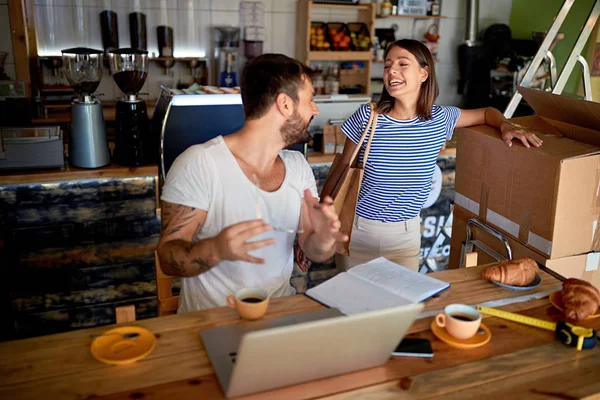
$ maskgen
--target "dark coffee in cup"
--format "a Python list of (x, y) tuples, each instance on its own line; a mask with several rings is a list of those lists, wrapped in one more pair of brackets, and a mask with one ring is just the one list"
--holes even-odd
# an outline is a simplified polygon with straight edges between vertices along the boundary
[(462, 321), (473, 321), (476, 319), (469, 315), (457, 314), (452, 314), (451, 317)]
[(249, 320), (257, 320), (263, 317), (267, 311), (270, 299), (269, 292), (260, 288), (246, 288), (238, 291), (237, 293), (227, 296), (226, 300), (229, 307), (237, 309), (238, 312), (242, 318)]
[(248, 303), (258, 303), (263, 301), (265, 299), (254, 297), (248, 297), (241, 300)]

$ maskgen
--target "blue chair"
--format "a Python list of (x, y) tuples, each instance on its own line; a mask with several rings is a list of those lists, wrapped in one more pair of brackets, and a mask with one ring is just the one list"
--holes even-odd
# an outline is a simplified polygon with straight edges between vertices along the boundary
[[(211, 95), (199, 94), (174, 94), (169, 88), (163, 88), (154, 112), (153, 121), (153, 135), (160, 138), (160, 153), (159, 168), (161, 177), (163, 181), (174, 160), (184, 151), (192, 145), (204, 143), (220, 135), (225, 136), (239, 130), (243, 125), (245, 121), (241, 95), (237, 94), (215, 94)], [(302, 143), (288, 147), (289, 149), (301, 151), (306, 156), (306, 144)]]

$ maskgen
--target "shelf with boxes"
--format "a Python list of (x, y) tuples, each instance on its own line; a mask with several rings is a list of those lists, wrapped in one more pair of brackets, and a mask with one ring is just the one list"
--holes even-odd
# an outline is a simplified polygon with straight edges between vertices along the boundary
[(380, 18), (396, 17), (413, 18), (439, 18), (441, 13), (441, 0), (383, 0), (378, 1), (379, 5), (377, 17)]
[(377, 19), (388, 18), (399, 18), (420, 19), (443, 19), (448, 18), (445, 16), (440, 16), (442, 15), (434, 16), (430, 15), (408, 14), (397, 14), (393, 15), (377, 14), (376, 17)]
[[(321, 63), (330, 62), (341, 62), (342, 65), (330, 66), (330, 69), (339, 69), (340, 93), (356, 93), (356, 88), (360, 88), (358, 93), (370, 93), (370, 79), (373, 55), (372, 48), (372, 39), (374, 32), (375, 15), (376, 8), (375, 4), (365, 4), (353, 5), (314, 3), (309, 0), (297, 0), (297, 24), (298, 34), (296, 40), (296, 58), (312, 66), (322, 67)], [(356, 17), (349, 21), (330, 23), (315, 21), (313, 17), (314, 10), (322, 10), (327, 8), (335, 11), (344, 10), (356, 10)], [(352, 75), (355, 88), (350, 88), (345, 91), (343, 81), (348, 75)], [(344, 66), (345, 62), (349, 62), (350, 68)], [(346, 68), (352, 72), (345, 72)]]

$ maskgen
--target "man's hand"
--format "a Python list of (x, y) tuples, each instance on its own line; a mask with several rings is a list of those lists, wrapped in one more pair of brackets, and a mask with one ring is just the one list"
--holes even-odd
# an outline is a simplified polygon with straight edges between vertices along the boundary
[(540, 147), (544, 142), (533, 132), (536, 132), (528, 128), (508, 121), (503, 121), (500, 126), (502, 134), (502, 138), (509, 147), (513, 146), (512, 145), (512, 140), (516, 138), (520, 140), (525, 147), (529, 148), (530, 144), (536, 147)]
[(320, 204), (307, 188), (304, 193), (306, 203), (308, 210), (308, 214), (314, 232), (323, 246), (323, 248), (328, 248), (333, 246), (338, 242), (344, 242), (348, 240), (348, 236), (340, 232), (341, 224), (333, 206), (333, 200), (327, 195)]
[(238, 260), (261, 264), (265, 263), (264, 259), (251, 256), (249, 252), (256, 249), (271, 245), (275, 243), (275, 239), (270, 239), (248, 242), (248, 239), (265, 232), (273, 230), (271, 226), (267, 224), (262, 220), (251, 220), (232, 225), (221, 231), (214, 239), (214, 244), (217, 255), (220, 261), (227, 260), (231, 261)]
[(165, 274), (172, 276), (192, 277), (206, 272), (224, 260), (242, 260), (257, 263), (264, 263), (264, 260), (250, 256), (248, 252), (274, 243), (273, 239), (263, 240), (255, 242), (247, 242), (247, 240), (254, 236), (273, 229), (261, 220), (243, 222), (226, 228), (214, 237), (199, 239), (206, 220), (207, 211), (168, 202), (162, 201), (162, 214), (161, 233), (157, 249), (161, 268)]

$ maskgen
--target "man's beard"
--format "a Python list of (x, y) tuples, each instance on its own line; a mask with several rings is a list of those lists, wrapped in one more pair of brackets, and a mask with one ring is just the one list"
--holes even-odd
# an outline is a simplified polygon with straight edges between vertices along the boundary
[(285, 121), (280, 130), (281, 135), (286, 147), (294, 144), (301, 143), (305, 143), (309, 141), (310, 137), (309, 130), (309, 126), (313, 118), (312, 116), (308, 122), (303, 121), (296, 108), (291, 116)]

